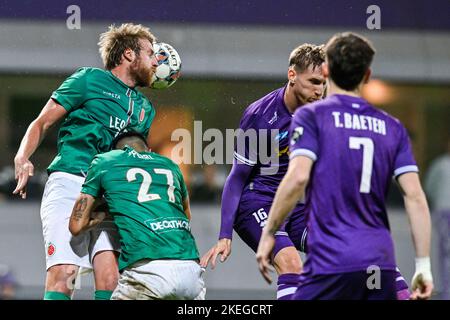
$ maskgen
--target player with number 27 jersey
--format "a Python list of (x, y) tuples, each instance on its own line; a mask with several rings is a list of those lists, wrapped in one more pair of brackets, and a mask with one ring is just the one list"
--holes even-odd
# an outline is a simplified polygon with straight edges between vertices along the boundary
[(199, 256), (196, 244), (190, 230), (190, 223), (183, 210), (183, 200), (188, 196), (186, 186), (179, 167), (169, 159), (152, 152), (138, 152), (128, 146), (121, 150), (115, 150), (96, 156), (91, 165), (81, 192), (99, 198), (103, 194), (120, 235), (121, 251), (119, 259), (119, 269), (122, 270), (140, 260), (148, 259), (155, 260), (166, 259), (189, 260), (197, 260)]

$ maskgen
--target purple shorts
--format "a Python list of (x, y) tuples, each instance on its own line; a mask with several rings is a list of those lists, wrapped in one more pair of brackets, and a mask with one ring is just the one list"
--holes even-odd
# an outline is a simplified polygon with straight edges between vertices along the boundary
[(296, 300), (397, 300), (396, 281), (396, 271), (392, 270), (381, 270), (380, 277), (379, 288), (369, 288), (367, 284), (368, 279), (371, 275), (363, 271), (344, 273), (339, 274), (319, 275), (314, 276), (303, 274), (300, 278), (300, 284), (296, 292), (291, 299)]
[[(263, 227), (265, 226), (272, 203), (255, 199), (247, 199), (248, 197), (242, 196), (239, 211), (235, 220), (234, 229), (245, 243), (256, 253), (261, 236)], [(274, 258), (281, 249), (294, 246), (298, 251), (306, 252), (306, 237), (307, 233), (305, 217), (303, 211), (297, 207), (286, 222), (280, 228), (275, 235), (275, 246), (273, 252)]]

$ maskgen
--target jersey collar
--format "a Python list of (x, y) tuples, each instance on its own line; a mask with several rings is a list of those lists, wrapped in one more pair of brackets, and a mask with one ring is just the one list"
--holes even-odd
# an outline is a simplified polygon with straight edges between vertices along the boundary
[(134, 88), (127, 85), (120, 79), (113, 74), (110, 70), (107, 70), (107, 72), (113, 79), (124, 87), (128, 90), (130, 90), (136, 94), (137, 94), (137, 91), (135, 87)]

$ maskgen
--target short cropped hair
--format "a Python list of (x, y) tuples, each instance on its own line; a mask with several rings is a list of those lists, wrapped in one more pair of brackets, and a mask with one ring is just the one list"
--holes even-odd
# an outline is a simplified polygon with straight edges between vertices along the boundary
[(343, 89), (350, 91), (355, 89), (361, 82), (372, 62), (375, 51), (374, 47), (367, 39), (360, 35), (349, 32), (335, 34), (329, 41), (325, 48), (330, 77), (336, 85)]
[(289, 57), (289, 67), (295, 67), (297, 72), (304, 72), (311, 64), (313, 68), (320, 67), (325, 60), (325, 54), (323, 45), (317, 46), (317, 45), (305, 43), (299, 46), (292, 51)]
[(113, 141), (111, 145), (111, 149), (117, 149), (118, 144), (124, 140), (124, 139), (128, 139), (132, 141), (136, 141), (137, 140), (142, 143), (143, 143), (147, 148), (148, 146), (147, 142), (144, 136), (140, 133), (133, 131), (128, 131), (120, 133), (119, 134)]
[(156, 39), (155, 37), (148, 28), (140, 24), (124, 23), (118, 27), (111, 25), (108, 30), (100, 35), (100, 39), (98, 43), (99, 47), (99, 50), (105, 69), (110, 70), (119, 65), (121, 61), (122, 55), (126, 49), (132, 49), (137, 55), (140, 52), (139, 39), (147, 39), (153, 44)]

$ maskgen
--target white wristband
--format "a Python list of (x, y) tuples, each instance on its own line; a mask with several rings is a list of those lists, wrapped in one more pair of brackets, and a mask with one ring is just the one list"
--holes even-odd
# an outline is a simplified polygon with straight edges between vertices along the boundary
[(415, 259), (416, 267), (415, 274), (422, 274), (423, 280), (432, 282), (433, 280), (431, 269), (431, 264), (430, 257), (416, 257)]

